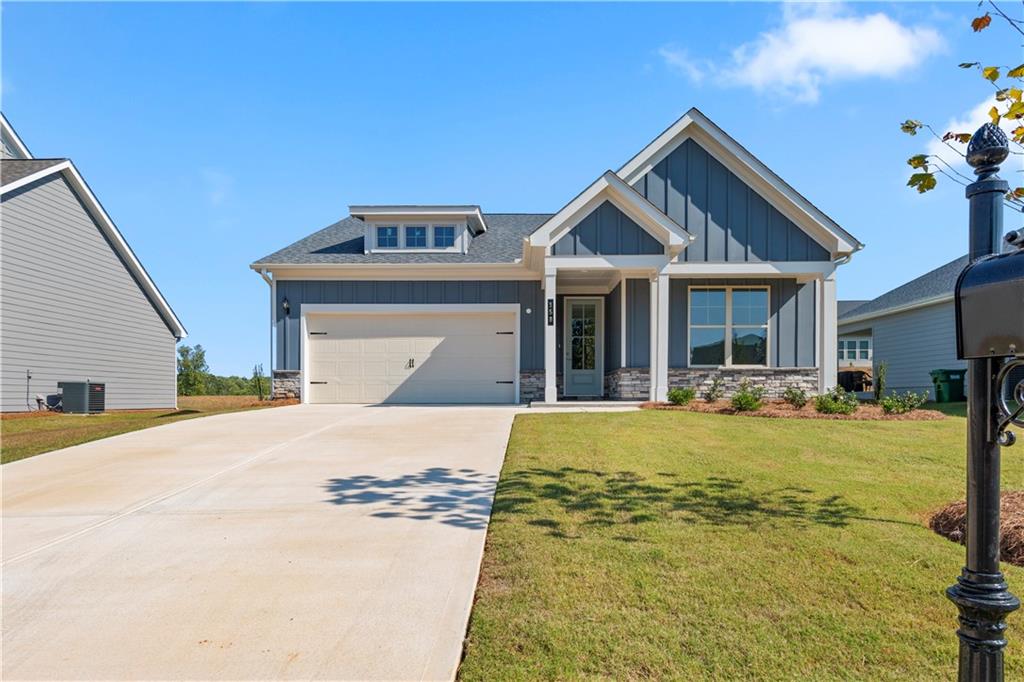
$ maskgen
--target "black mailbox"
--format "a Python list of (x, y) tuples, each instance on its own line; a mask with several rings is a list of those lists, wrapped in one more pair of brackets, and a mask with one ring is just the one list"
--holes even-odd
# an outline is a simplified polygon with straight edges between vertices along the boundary
[(959, 276), (956, 286), (955, 300), (957, 327), (957, 350), (959, 359), (979, 359), (993, 357), (1024, 356), (1024, 250), (1019, 249), (1012, 252), (981, 258), (968, 265)]

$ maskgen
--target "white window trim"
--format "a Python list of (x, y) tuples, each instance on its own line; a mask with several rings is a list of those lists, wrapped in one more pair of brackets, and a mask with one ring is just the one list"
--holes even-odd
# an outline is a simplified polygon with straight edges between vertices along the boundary
[[(408, 220), (404, 221), (381, 221), (368, 223), (365, 243), (371, 246), (363, 251), (370, 253), (467, 253), (469, 244), (468, 226), (466, 222), (437, 220)], [(398, 227), (398, 245), (394, 247), (380, 247), (377, 240), (377, 230), (381, 227)], [(434, 233), (435, 227), (454, 227), (454, 245), (450, 247), (434, 247)], [(426, 227), (426, 245), (422, 247), (409, 246), (407, 242), (407, 230), (411, 227)]]
[[(770, 366), (772, 346), (771, 321), (771, 285), (759, 285), (692, 285), (687, 287), (687, 326), (686, 345), (685, 349), (688, 367), (699, 368), (707, 368), (762, 369)], [(738, 325), (744, 327), (763, 326), (766, 331), (766, 362), (762, 364), (732, 364), (732, 331), (733, 327), (732, 316), (732, 293), (734, 289), (749, 290), (762, 290), (766, 292), (768, 297), (768, 318), (764, 325)], [(720, 365), (690, 364), (690, 353), (691, 331), (692, 327), (703, 328), (724, 328), (725, 336), (725, 363)], [(692, 301), (691, 292), (695, 290), (724, 290), (726, 294), (725, 298), (726, 308), (724, 325), (692, 325)]]

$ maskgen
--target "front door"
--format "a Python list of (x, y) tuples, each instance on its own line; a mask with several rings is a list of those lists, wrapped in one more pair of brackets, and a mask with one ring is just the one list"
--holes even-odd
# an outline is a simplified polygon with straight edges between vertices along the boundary
[(564, 358), (564, 395), (568, 396), (600, 398), (603, 394), (603, 301), (599, 298), (588, 298), (566, 297), (565, 301)]

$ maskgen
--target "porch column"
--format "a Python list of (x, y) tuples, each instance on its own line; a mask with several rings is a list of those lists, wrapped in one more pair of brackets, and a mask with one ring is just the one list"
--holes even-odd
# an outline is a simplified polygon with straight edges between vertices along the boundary
[(544, 287), (545, 307), (543, 312), (545, 328), (544, 338), (545, 382), (544, 401), (550, 403), (557, 402), (557, 360), (556, 309), (557, 305), (556, 290), (556, 271), (545, 272)]
[(819, 350), (818, 364), (820, 369), (819, 390), (824, 392), (834, 387), (837, 382), (838, 361), (837, 356), (837, 305), (835, 272), (832, 272), (820, 280), (821, 303), (819, 309), (821, 313), (820, 334), (821, 346)]
[(651, 375), (657, 379), (651, 382), (654, 386), (653, 399), (657, 401), (666, 401), (668, 390), (668, 360), (669, 328), (669, 277), (667, 273), (659, 273), (656, 278), (656, 282), (652, 282), (652, 290), (657, 289), (656, 300), (657, 298), (656, 315), (651, 316), (657, 318), (655, 352), (652, 352), (652, 359), (656, 358), (656, 362), (652, 366), (657, 370)]

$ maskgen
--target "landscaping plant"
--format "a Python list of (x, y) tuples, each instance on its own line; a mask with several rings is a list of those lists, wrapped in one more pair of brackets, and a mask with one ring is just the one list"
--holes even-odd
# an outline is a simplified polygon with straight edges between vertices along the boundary
[(685, 405), (691, 402), (695, 397), (696, 393), (695, 389), (689, 387), (681, 388), (676, 387), (669, 390), (667, 396), (669, 402), (674, 405)]
[(881, 400), (883, 396), (886, 384), (888, 366), (886, 362), (883, 361), (878, 364), (875, 377), (873, 383), (873, 391), (876, 402)]
[(721, 399), (724, 395), (724, 383), (722, 379), (717, 377), (712, 380), (710, 385), (706, 388), (702, 394), (702, 398), (707, 402), (712, 403)]
[(802, 389), (794, 387), (788, 387), (784, 392), (783, 397), (784, 401), (797, 409), (803, 408), (807, 403), (809, 399), (807, 393)]
[(738, 390), (732, 397), (730, 402), (734, 409), (741, 412), (746, 411), (754, 411), (759, 409), (763, 406), (764, 388), (757, 386), (752, 386), (747, 379), (743, 379)]
[(927, 393), (918, 394), (911, 391), (908, 391), (902, 395), (896, 394), (888, 396), (881, 399), (880, 404), (883, 410), (887, 414), (902, 414), (911, 412), (920, 407), (927, 399)]
[(814, 401), (816, 410), (820, 413), (827, 414), (842, 414), (846, 415), (854, 413), (859, 408), (859, 400), (855, 394), (846, 391), (840, 386), (836, 386), (828, 392), (817, 396)]

